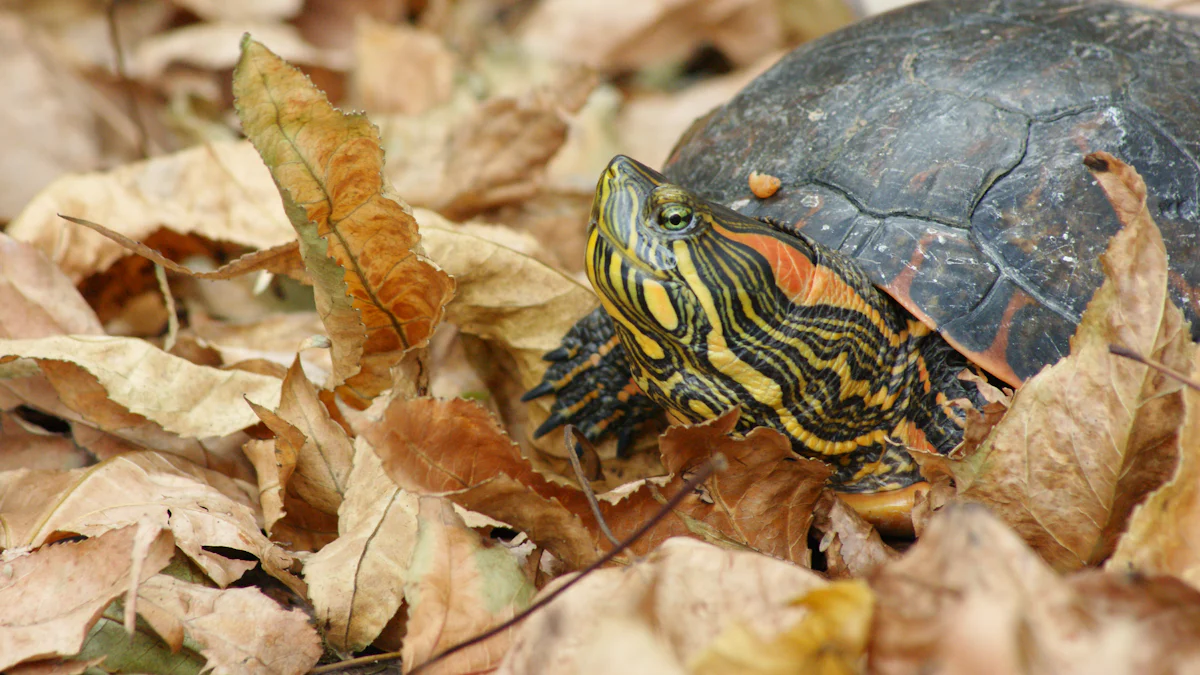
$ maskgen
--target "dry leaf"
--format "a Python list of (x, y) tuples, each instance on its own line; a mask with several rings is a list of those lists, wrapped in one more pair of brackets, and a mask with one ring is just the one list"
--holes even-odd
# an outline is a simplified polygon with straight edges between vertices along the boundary
[(95, 314), (72, 284), (55, 265), (50, 262), (42, 252), (28, 243), (18, 241), (0, 233), (0, 336), (7, 338), (34, 338), (65, 334), (87, 334), (102, 335), (104, 332)]
[(71, 469), (85, 465), (90, 459), (84, 451), (62, 435), (51, 433), (25, 421), (19, 416), (5, 412), (0, 412), (0, 472), (19, 469)]
[(452, 95), (457, 61), (455, 54), (435, 35), (404, 24), (379, 22), (362, 15), (355, 25), (354, 50), (356, 63), (352, 75), (352, 85), (362, 106), (371, 113), (418, 115), (448, 101)]
[(782, 36), (774, 3), (760, 0), (738, 0), (716, 3), (691, 0), (645, 0), (601, 5), (579, 0), (548, 0), (537, 5), (522, 27), (521, 43), (530, 52), (554, 60), (581, 64), (607, 71), (635, 70), (656, 62), (683, 60), (703, 43), (716, 43), (736, 63), (743, 64), (782, 46)]
[(11, 220), (39, 190), (64, 173), (91, 170), (100, 164), (102, 143), (93, 128), (97, 123), (95, 110), (80, 104), (88, 86), (68, 65), (63, 57), (16, 15), (5, 12), (0, 15), (0, 41), (5, 47), (0, 56), (0, 81), (4, 82), (6, 95), (13, 105), (6, 106), (0, 126), (0, 143), (6, 150), (0, 158), (0, 179), (6, 187), (0, 193), (0, 222)]
[(298, 589), (303, 585), (286, 571), (291, 566), (292, 556), (265, 538), (260, 529), (254, 504), (237, 483), (223, 475), (174, 457), (147, 452), (124, 454), (84, 469), (59, 472), (16, 471), (0, 474), (0, 513), (5, 514), (0, 548), (39, 546), (68, 532), (92, 536), (146, 520), (173, 531), (177, 545), (218, 585), (227, 586), (257, 564), (252, 560), (230, 558), (213, 551), (224, 548), (247, 552), (260, 561), (267, 572)]
[(296, 454), (296, 468), (290, 487), (293, 492), (310, 504), (327, 513), (336, 513), (346, 491), (354, 455), (352, 443), (345, 430), (332, 419), (329, 411), (318, 397), (318, 391), (303, 373), (298, 356), (289, 369), (282, 385), (282, 393), (277, 414), (300, 432), (304, 440)]
[(284, 503), (287, 484), (295, 468), (295, 453), (291, 446), (281, 445), (272, 440), (249, 440), (242, 449), (254, 466), (258, 481), (258, 498), (263, 513), (264, 531), (271, 536), (274, 525), (286, 515)]
[(350, 54), (343, 50), (321, 49), (306, 41), (297, 28), (291, 24), (262, 21), (231, 21), (195, 24), (154, 35), (141, 42), (129, 57), (127, 70), (132, 77), (147, 80), (162, 78), (173, 64), (184, 64), (208, 70), (226, 70), (235, 66), (239, 58), (236, 46), (247, 33), (254, 35), (290, 62), (320, 66), (336, 70), (344, 70), (351, 64)]
[(840, 581), (813, 589), (792, 603), (809, 610), (802, 619), (770, 640), (764, 640), (743, 626), (734, 624), (723, 633), (691, 664), (691, 672), (696, 675), (790, 675), (796, 673), (818, 673), (822, 675), (853, 675), (860, 672), (868, 637), (874, 603), (873, 593), (864, 581)]
[[(547, 365), (541, 356), (557, 346), (568, 329), (595, 307), (596, 301), (592, 292), (555, 270), (509, 248), (469, 234), (436, 227), (426, 227), (423, 242), (431, 258), (456, 279), (456, 299), (447, 306), (447, 319), (463, 331), (498, 345), (514, 358), (523, 391), (538, 383)], [(533, 428), (548, 416), (548, 406), (541, 405), (534, 409)], [(542, 447), (553, 445), (561, 446), (561, 436), (555, 433)]]
[(406, 206), (388, 195), (388, 188), (382, 181), (383, 158), (376, 129), (361, 115), (345, 115), (333, 108), (304, 75), (249, 38), (243, 40), (243, 55), (234, 74), (234, 90), (244, 129), (276, 179), (290, 217), (301, 239), (301, 250), (314, 281), (318, 305), (333, 345), (335, 375), (344, 395), (361, 408), (392, 384), (391, 370), (409, 350), (425, 345), (453, 292), (453, 280), (418, 255), (418, 228)]
[[(619, 539), (628, 536), (660, 510), (664, 501), (682, 488), (690, 472), (718, 452), (727, 457), (733, 469), (711, 478), (698, 494), (688, 496), (675, 511), (633, 545), (633, 553), (647, 553), (668, 537), (687, 534), (728, 546), (753, 548), (773, 556), (808, 564), (806, 540), (815, 502), (831, 469), (825, 463), (796, 457), (783, 435), (762, 428), (741, 439), (728, 437), (737, 419), (734, 413), (700, 426), (671, 429), (662, 439), (664, 463), (673, 476), (661, 486), (645, 482), (603, 500), (599, 506), (609, 526)], [(573, 569), (597, 559), (603, 538), (580, 491), (552, 483), (533, 470), (486, 410), (471, 401), (416, 399), (392, 402), (379, 423), (361, 433), (380, 456), (389, 475), (403, 488), (423, 493), (447, 494), (456, 504), (519, 528)]]
[[(707, 648), (730, 626), (742, 625), (762, 639), (769, 639), (794, 624), (807, 613), (789, 602), (827, 583), (814, 573), (787, 563), (752, 553), (724, 550), (693, 540), (678, 538), (666, 541), (646, 559), (628, 568), (603, 569), (589, 575), (553, 602), (521, 623), (513, 646), (497, 673), (621, 673), (684, 672), (684, 664)], [(544, 595), (562, 584), (569, 578), (564, 576), (542, 590)], [(658, 668), (673, 664), (674, 670), (650, 670), (645, 664)]]
[[(421, 497), (418, 514), (418, 532), (404, 592), (409, 605), (407, 631), (402, 652), (406, 673), (432, 656), (506, 620), (529, 604), (536, 590), (516, 559), (501, 547), (487, 546), (476, 533), (465, 525), (450, 502), (434, 497)], [(479, 672), (494, 668), (508, 650), (514, 630), (510, 629), (439, 662), (424, 672), (435, 673)]]
[(255, 588), (215, 589), (182, 581), (166, 575), (157, 575), (148, 580), (138, 591), (140, 612), (161, 636), (182, 634), (203, 646), (201, 653), (208, 661), (207, 666), (215, 674), (301, 675), (313, 667), (322, 653), (319, 637), (302, 608), (287, 610)]
[(1070, 569), (1101, 562), (1110, 555), (1133, 507), (1168, 478), (1175, 465), (1182, 404), (1180, 384), (1132, 361), (1108, 354), (1109, 343), (1120, 344), (1177, 369), (1187, 369), (1193, 348), (1180, 311), (1171, 304), (1168, 294), (1167, 257), (1161, 236), (1145, 208), (1145, 185), (1133, 169), (1102, 152), (1087, 159), (1124, 225), (1102, 258), (1106, 280), (1090, 302), (1072, 342), (1071, 355), (1027, 381), (1015, 396), (1011, 409), (976, 453), (948, 465), (956, 480), (959, 498), (988, 504), (1057, 569)]
[(244, 141), (212, 144), (119, 167), (107, 172), (63, 176), (36, 196), (5, 230), (10, 237), (31, 243), (44, 252), (74, 283), (106, 269), (129, 252), (116, 243), (57, 217), (60, 213), (105, 224), (130, 239), (143, 241), (162, 226), (180, 234), (196, 233), (214, 241), (226, 241), (254, 248), (266, 248), (294, 241), (294, 234), (278, 202), (278, 191), (253, 148)]
[(28, 340), (0, 340), (0, 357), (17, 357), (34, 359), (68, 406), (104, 430), (111, 431), (138, 424), (137, 416), (152, 421), (170, 433), (191, 438), (209, 438), (227, 436), (257, 423), (254, 413), (243, 401), (243, 396), (265, 406), (275, 406), (279, 400), (279, 379), (238, 371), (224, 371), (197, 365), (164, 352), (144, 341), (131, 338), (83, 335), (64, 335)]
[(294, 17), (302, 7), (302, 0), (256, 0), (252, 1), (242, 0), (177, 0), (176, 4), (180, 5), (203, 19), (211, 21), (220, 20), (289, 19)]
[[(1133, 511), (1128, 530), (1121, 538), (1107, 567), (1113, 570), (1130, 570), (1145, 574), (1172, 574), (1200, 589), (1200, 393), (1189, 388), (1184, 391), (1185, 420), (1178, 437), (1180, 461), (1173, 478)], [(1192, 361), (1191, 378), (1200, 378), (1200, 349)]]
[(339, 537), (306, 560), (304, 575), (317, 619), (323, 627), (324, 638), (334, 649), (355, 652), (373, 642), (400, 607), (413, 549), (417, 541), (417, 497), (398, 488), (383, 471), (380, 461), (364, 442), (357, 445), (345, 499), (339, 510)]
[[(3, 577), (0, 581), (0, 606), (6, 608), (0, 620), (0, 671), (23, 661), (56, 656), (71, 656), (79, 652), (91, 626), (113, 599), (133, 589), (167, 565), (173, 552), (171, 535), (152, 526), (133, 525), (110, 531), (85, 541), (47, 546), (30, 554), (2, 561)], [(138, 545), (139, 535), (146, 543)], [(142, 533), (148, 526), (151, 532)]]
[(951, 506), (935, 515), (925, 534), (902, 559), (883, 568), (871, 582), (878, 599), (869, 652), (871, 671), (883, 675), (934, 672), (950, 674), (1025, 674), (1185, 672), (1178, 669), (1200, 662), (1200, 595), (1174, 580), (1132, 579), (1089, 572), (1080, 577), (1061, 579), (1005, 525), (978, 505)]
[(822, 535), (817, 550), (825, 555), (827, 573), (832, 578), (867, 577), (880, 566), (899, 557), (899, 553), (883, 542), (879, 532), (858, 513), (830, 490), (824, 490), (814, 508), (813, 530)]

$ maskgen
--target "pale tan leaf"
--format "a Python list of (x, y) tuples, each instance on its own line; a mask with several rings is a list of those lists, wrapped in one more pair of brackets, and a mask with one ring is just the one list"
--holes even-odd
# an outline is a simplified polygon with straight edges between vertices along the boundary
[(102, 160), (102, 141), (95, 132), (96, 114), (89, 106), (79, 104), (89, 86), (68, 65), (64, 55), (53, 49), (15, 13), (0, 13), (0, 44), (5, 45), (0, 55), (0, 81), (4, 81), (6, 94), (13, 105), (5, 106), (0, 116), (0, 146), (6, 149), (0, 156), (0, 181), (5, 187), (0, 193), (0, 222), (12, 219), (39, 190), (64, 173), (93, 170)]
[(352, 73), (352, 86), (362, 106), (370, 113), (421, 114), (449, 100), (452, 95), (457, 58), (444, 42), (433, 34), (402, 23), (384, 23), (363, 16), (355, 23), (354, 50), (356, 63)]
[(158, 575), (149, 579), (139, 590), (139, 600), (144, 616), (160, 634), (168, 634), (182, 628), (185, 635), (203, 646), (202, 652), (214, 674), (300, 675), (315, 665), (322, 652), (319, 637), (301, 608), (287, 610), (255, 588), (215, 589), (182, 581), (166, 575)]
[(320, 48), (306, 41), (297, 28), (288, 23), (260, 20), (256, 21), (225, 21), (192, 24), (148, 37), (130, 54), (127, 69), (131, 76), (146, 79), (155, 79), (163, 76), (170, 65), (181, 63), (209, 70), (223, 70), (235, 67), (239, 57), (237, 46), (245, 34), (251, 34), (291, 62), (344, 70), (351, 64), (350, 54), (343, 50)]
[(520, 36), (523, 46), (534, 54), (560, 61), (580, 63), (606, 71), (636, 70), (652, 63), (684, 59), (703, 43), (716, 43), (735, 63), (744, 64), (782, 46), (782, 37), (775, 3), (762, 0), (736, 0), (725, 2), (705, 2), (697, 0), (643, 0), (601, 5), (581, 0), (549, 0), (538, 4), (524, 23)]
[(33, 338), (64, 334), (104, 334), (98, 319), (71, 282), (42, 252), (28, 243), (18, 241), (0, 233), (0, 336), (7, 338)]
[[(170, 561), (173, 550), (171, 534), (149, 525), (133, 525), (110, 531), (85, 541), (48, 546), (24, 556), (8, 559), (1, 563), (3, 576), (0, 580), (0, 605), (6, 609), (0, 619), (0, 671), (28, 659), (73, 655), (78, 653), (91, 626), (110, 602), (157, 573)], [(148, 545), (137, 547), (136, 540), (140, 530), (151, 529)]]
[(141, 241), (163, 226), (181, 234), (195, 233), (215, 241), (225, 241), (256, 248), (267, 248), (293, 241), (295, 236), (279, 204), (277, 190), (260, 159), (248, 142), (217, 143), (122, 166), (107, 172), (62, 176), (33, 199), (5, 231), (14, 239), (30, 242), (45, 253), (74, 283), (105, 269), (130, 252), (102, 236), (60, 219), (58, 213), (103, 223), (131, 239)]
[[(528, 390), (539, 382), (547, 366), (541, 355), (556, 347), (567, 330), (596, 306), (597, 301), (590, 290), (556, 270), (508, 247), (462, 232), (429, 226), (424, 229), (423, 242), (430, 257), (457, 280), (456, 298), (447, 308), (447, 320), (464, 332), (491, 342), (510, 355), (515, 363), (521, 391)], [(529, 418), (529, 429), (534, 429), (549, 416), (548, 401), (542, 400), (521, 408)], [(537, 444), (538, 448), (554, 454), (562, 454), (562, 433), (553, 433)]]
[(300, 10), (303, 4), (302, 0), (256, 0), (249, 2), (245, 0), (177, 0), (176, 4), (180, 5), (203, 19), (211, 21), (223, 20), (253, 20), (257, 19), (278, 20), (293, 18)]
[(818, 673), (822, 675), (854, 675), (860, 672), (868, 640), (874, 604), (874, 596), (869, 586), (861, 580), (835, 582), (809, 591), (792, 603), (809, 610), (799, 622), (770, 639), (763, 639), (744, 626), (735, 624), (720, 635), (709, 648), (691, 661), (691, 672), (695, 675), (720, 675), (737, 673), (747, 675), (791, 675), (795, 673)]
[(1090, 302), (1072, 342), (1071, 355), (1028, 380), (1018, 392), (1008, 413), (978, 450), (962, 460), (949, 462), (960, 498), (987, 504), (1059, 570), (1100, 563), (1111, 554), (1134, 506), (1169, 477), (1174, 468), (1183, 406), (1181, 385), (1138, 363), (1109, 354), (1109, 343), (1119, 344), (1179, 370), (1187, 370), (1193, 348), (1180, 311), (1171, 304), (1168, 293), (1167, 253), (1160, 234), (1145, 208), (1145, 185), (1133, 169), (1103, 152), (1086, 159), (1124, 225), (1102, 258), (1106, 280)]
[(296, 467), (290, 486), (294, 493), (315, 507), (327, 513), (336, 513), (346, 491), (354, 455), (352, 443), (345, 430), (332, 419), (329, 411), (318, 397), (318, 391), (303, 373), (298, 356), (289, 369), (282, 385), (282, 393), (277, 414), (300, 432), (305, 440), (297, 450)]
[(0, 474), (0, 513), (4, 513), (1, 547), (39, 546), (60, 533), (76, 533), (91, 536), (146, 520), (172, 530), (177, 545), (221, 587), (230, 584), (256, 565), (252, 560), (233, 559), (211, 551), (212, 547), (246, 551), (258, 559), (269, 573), (298, 589), (303, 585), (286, 571), (292, 564), (292, 556), (268, 540), (261, 532), (254, 501), (245, 493), (243, 486), (228, 478), (175, 457), (145, 452), (121, 455), (88, 468), (61, 472), (18, 471)]
[(185, 337), (194, 336), (206, 347), (218, 353), (223, 364), (228, 365), (252, 359), (266, 359), (287, 368), (296, 357), (298, 351), (306, 375), (315, 383), (324, 384), (332, 371), (329, 349), (301, 349), (325, 336), (325, 328), (316, 312), (291, 312), (281, 314), (276, 313), (251, 322), (230, 322), (213, 320), (198, 314), (191, 315), (190, 326), (180, 334)]
[(878, 600), (869, 651), (872, 672), (883, 675), (924, 673), (1011, 675), (1057, 675), (1062, 673), (1129, 675), (1151, 672), (1196, 672), (1200, 659), (1200, 594), (1174, 579), (1142, 579), (1092, 572), (1060, 579), (1006, 524), (974, 504), (951, 506), (936, 514), (924, 535), (902, 559), (884, 567), (871, 581)]
[[(434, 497), (420, 497), (417, 539), (404, 591), (408, 606), (408, 631), (402, 651), (406, 673), (432, 656), (506, 620), (529, 604), (535, 590), (516, 560), (501, 547), (485, 547), (478, 534), (466, 526), (449, 501)], [(435, 664), (427, 673), (477, 672), (495, 667), (511, 644), (513, 631), (508, 630)]]
[(399, 489), (385, 473), (379, 460), (365, 443), (358, 442), (345, 498), (339, 510), (339, 537), (306, 560), (304, 575), (318, 620), (324, 627), (324, 638), (337, 650), (358, 651), (375, 640), (401, 605), (410, 561), (417, 538), (417, 497)]
[[(641, 660), (669, 655), (677, 672), (684, 672), (684, 664), (714, 642), (717, 636), (733, 625), (741, 625), (765, 640), (777, 635), (805, 615), (806, 610), (791, 605), (791, 601), (826, 584), (816, 573), (775, 559), (753, 553), (723, 550), (691, 539), (672, 538), (634, 567), (607, 569), (593, 573), (562, 595), (547, 610), (535, 613), (520, 625), (514, 644), (497, 673), (510, 674), (534, 672), (597, 673), (614, 672), (608, 652), (625, 656), (620, 672), (672, 672), (647, 670)], [(560, 578), (542, 590), (543, 594), (562, 584), (567, 578)], [(615, 621), (623, 630), (608, 629)], [(600, 634), (607, 639), (600, 641), (592, 639)], [(649, 661), (662, 668), (661, 660)]]
[[(242, 402), (243, 396), (269, 407), (278, 404), (280, 395), (278, 379), (237, 371), (224, 371), (201, 366), (163, 352), (145, 341), (131, 338), (81, 335), (64, 335), (31, 340), (0, 340), (0, 355), (36, 359), (67, 404), (86, 418), (96, 420), (102, 429), (109, 430), (135, 422), (124, 419), (127, 414), (137, 415), (153, 421), (168, 432), (194, 438), (225, 437), (258, 422), (252, 410)], [(110, 415), (117, 419), (106, 424), (103, 420)]]
[(254, 466), (258, 481), (258, 498), (263, 513), (264, 531), (271, 537), (273, 526), (286, 515), (284, 504), (286, 487), (295, 467), (295, 452), (288, 446), (282, 446), (272, 440), (249, 440), (242, 449)]

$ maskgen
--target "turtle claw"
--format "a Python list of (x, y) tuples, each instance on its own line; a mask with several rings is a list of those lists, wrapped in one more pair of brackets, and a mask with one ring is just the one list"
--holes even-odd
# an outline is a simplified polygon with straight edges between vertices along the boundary
[(548, 352), (543, 355), (543, 360), (549, 362), (560, 362), (565, 361), (571, 358), (577, 350), (567, 349), (569, 348), (561, 346)]
[(589, 441), (596, 442), (614, 433), (618, 434), (618, 452), (624, 452), (631, 447), (639, 429), (644, 423), (661, 415), (661, 411), (631, 380), (629, 367), (624, 350), (620, 346), (610, 319), (600, 308), (577, 322), (565, 336), (561, 346), (547, 353), (543, 358), (551, 363), (542, 381), (523, 395), (521, 400), (527, 402), (553, 393), (556, 397), (550, 415), (534, 432), (534, 437), (539, 438), (566, 424), (573, 424)]
[(556, 392), (555, 383), (544, 379), (543, 381), (523, 394), (520, 399), (521, 402), (528, 402), (533, 400)]

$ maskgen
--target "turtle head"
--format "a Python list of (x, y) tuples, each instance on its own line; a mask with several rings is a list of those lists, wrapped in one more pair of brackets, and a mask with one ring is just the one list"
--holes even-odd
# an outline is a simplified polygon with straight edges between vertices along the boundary
[(772, 349), (763, 345), (778, 341), (765, 335), (787, 326), (794, 300), (810, 282), (814, 250), (801, 238), (707, 200), (630, 158), (619, 156), (610, 161), (597, 186), (592, 212), (585, 267), (607, 313), (611, 316), (630, 361), (635, 381), (658, 403), (693, 421), (710, 418), (735, 405), (746, 387), (775, 388), (765, 377), (756, 375), (755, 363), (772, 357)]
[(586, 265), (589, 278), (607, 312), (625, 333), (631, 333), (646, 353), (661, 352), (651, 344), (683, 339), (694, 332), (687, 329), (695, 317), (696, 293), (688, 283), (679, 255), (688, 247), (701, 237), (709, 226), (709, 204), (685, 188), (672, 184), (661, 174), (635, 160), (619, 155), (612, 159), (599, 179), (591, 213)]

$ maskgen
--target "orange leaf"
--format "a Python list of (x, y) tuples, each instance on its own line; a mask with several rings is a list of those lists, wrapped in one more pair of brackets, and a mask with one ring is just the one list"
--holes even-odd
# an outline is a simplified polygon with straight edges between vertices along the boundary
[(362, 115), (345, 114), (333, 108), (304, 75), (247, 36), (233, 82), (236, 105), (245, 132), (265, 161), (280, 189), (286, 212), (300, 236), (301, 250), (315, 286), (318, 308), (329, 332), (334, 356), (335, 384), (347, 401), (361, 407), (392, 385), (391, 369), (400, 363), (404, 353), (427, 342), (453, 292), (453, 279), (418, 255), (418, 226), (406, 205), (389, 195), (390, 188), (382, 181), (383, 157), (377, 129)]

